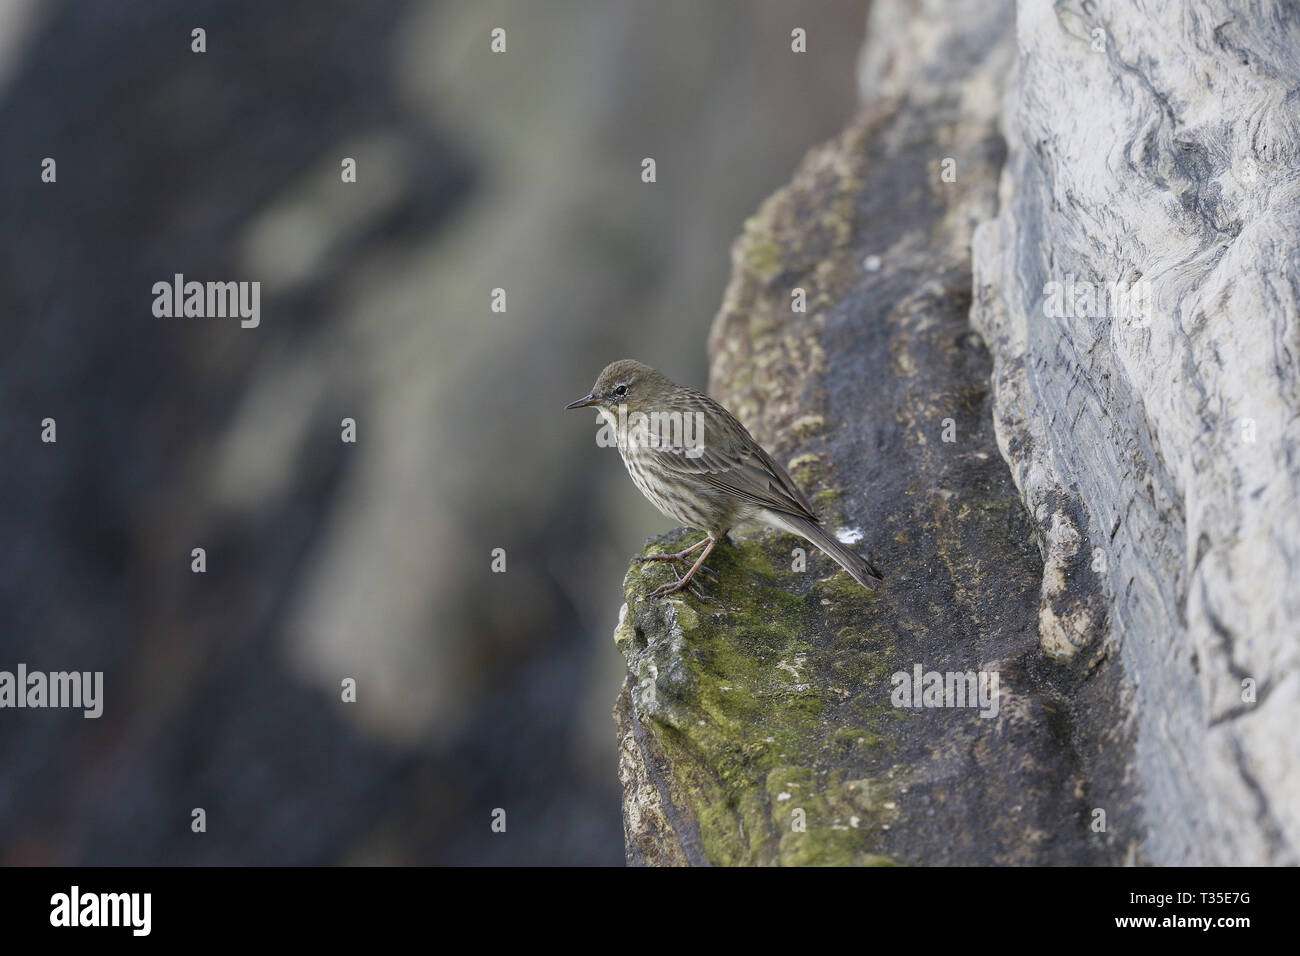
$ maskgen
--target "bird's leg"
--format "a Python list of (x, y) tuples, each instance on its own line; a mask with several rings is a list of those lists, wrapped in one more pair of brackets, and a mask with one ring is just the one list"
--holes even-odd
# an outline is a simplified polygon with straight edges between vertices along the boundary
[[(707, 544), (710, 539), (706, 536), (694, 545), (681, 551), (672, 554), (654, 555), (639, 557), (633, 559), (639, 562), (666, 562), (690, 564), (686, 557)], [(700, 571), (716, 579), (716, 573), (706, 567), (701, 567)]]
[(704, 595), (696, 586), (692, 584), (692, 579), (719, 541), (709, 535), (702, 544), (708, 543), (702, 553), (687, 573), (681, 578), (672, 583), (664, 585), (651, 592), (650, 597), (662, 597), (688, 588), (692, 593), (703, 600), (713, 600)]
[(670, 562), (688, 564), (686, 557), (705, 545), (710, 539), (706, 536), (694, 545), (681, 551), (671, 554), (662, 554), (639, 557), (634, 560), (641, 562), (653, 561), (656, 562)]

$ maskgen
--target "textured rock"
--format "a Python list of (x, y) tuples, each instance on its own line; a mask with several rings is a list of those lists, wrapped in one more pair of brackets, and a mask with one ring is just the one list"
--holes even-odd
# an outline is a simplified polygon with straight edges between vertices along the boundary
[[(805, 573), (790, 569), (794, 540), (769, 534), (719, 552), (714, 605), (644, 599), (666, 570), (634, 565), (616, 638), (630, 668), (619, 707), (630, 863), (1296, 863), (1300, 827), (1300, 752), (1296, 734), (1300, 616), (1300, 416), (1296, 362), (1300, 280), (1300, 101), (1300, 16), (1294, 7), (1193, 3), (1004, 4), (898, 1), (875, 3), (858, 78), (865, 111), (838, 140), (812, 152), (789, 186), (766, 203), (735, 245), (733, 279), (711, 333), (712, 389), (793, 472), (832, 523), (858, 529), (889, 586), (871, 597), (817, 555)], [(890, 706), (890, 675), (919, 663), (926, 669), (998, 671), (1003, 685), (1000, 716)], [(806, 290), (808, 313), (791, 312), (793, 289)], [(790, 826), (793, 807), (805, 809), (807, 831)]]
[[(1004, 122), (1009, 149), (999, 217), (977, 232), (975, 323), (993, 348), (998, 443), (1047, 542), (1041, 634), (1045, 651), (1066, 658), (1085, 646), (1101, 646), (1124, 662), (1137, 743), (1132, 771), (1144, 790), (1145, 855), (1162, 863), (1295, 863), (1300, 834), (1300, 754), (1295, 733), (1300, 658), (1300, 462), (1295, 455), (1300, 428), (1296, 362), (1300, 292), (1300, 103), (1300, 14), (1293, 5), (1086, 3), (1082, 9), (1025, 3), (1018, 13), (1019, 75), (1010, 88)], [(1084, 285), (1145, 284), (1144, 309), (1125, 309), (1102, 295), (1090, 310)], [(1101, 584), (1107, 613), (1059, 599), (1057, 587), (1091, 579)], [(1086, 308), (1057, 310), (1044, 289), (1074, 281)], [(1243, 679), (1256, 681), (1256, 703), (1243, 702)]]

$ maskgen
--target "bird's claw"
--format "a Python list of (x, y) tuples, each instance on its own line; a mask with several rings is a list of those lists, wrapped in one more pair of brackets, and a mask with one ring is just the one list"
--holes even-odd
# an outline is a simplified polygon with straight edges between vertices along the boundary
[[(689, 566), (694, 562), (687, 556), (697, 549), (693, 548), (681, 552), (666, 554), (657, 554), (637, 557), (633, 559), (638, 562), (653, 562), (678, 563)], [(702, 566), (699, 570), (704, 571), (716, 577), (711, 569)]]
[(717, 604), (717, 600), (704, 593), (692, 579), (677, 579), (672, 582), (660, 586), (649, 594), (649, 598), (662, 598), (685, 589), (702, 601)]
[(719, 603), (717, 599), (710, 596), (696, 586), (695, 582), (691, 582), (688, 586), (689, 590), (700, 600), (707, 603)]
[[(682, 553), (674, 553), (672, 554), (659, 554), (635, 557), (634, 560), (641, 563), (648, 562), (678, 563), (689, 566), (694, 563)], [(701, 565), (696, 573), (704, 572), (717, 581), (717, 573), (707, 566)]]
[[(647, 562), (649, 561), (679, 563), (689, 566), (692, 562), (688, 559), (680, 557), (676, 555), (651, 555), (634, 559), (639, 562)], [(717, 573), (707, 566), (702, 566), (697, 569), (697, 573), (705, 573), (715, 580), (717, 579)]]

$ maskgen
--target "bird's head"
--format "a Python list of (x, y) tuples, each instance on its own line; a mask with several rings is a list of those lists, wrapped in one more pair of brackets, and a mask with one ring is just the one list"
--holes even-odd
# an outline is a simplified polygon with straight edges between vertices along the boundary
[(658, 406), (673, 388), (672, 382), (656, 370), (637, 361), (626, 359), (610, 363), (600, 374), (588, 395), (567, 405), (565, 409), (570, 409), (594, 406), (605, 412), (615, 413), (620, 405), (626, 406), (629, 412), (650, 410)]

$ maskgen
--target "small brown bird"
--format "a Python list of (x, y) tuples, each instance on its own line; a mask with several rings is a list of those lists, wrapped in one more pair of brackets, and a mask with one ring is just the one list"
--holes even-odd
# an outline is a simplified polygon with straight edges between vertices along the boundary
[(639, 559), (689, 564), (687, 556), (704, 549), (684, 576), (655, 590), (650, 596), (660, 597), (688, 588), (699, 597), (704, 596), (690, 583), (713, 549), (733, 526), (758, 521), (803, 538), (834, 558), (859, 584), (872, 589), (883, 579), (872, 565), (822, 529), (810, 503), (783, 468), (757, 442), (732, 414), (700, 391), (676, 384), (655, 369), (633, 360), (617, 360), (603, 369), (589, 394), (565, 407), (570, 409), (594, 406), (615, 432), (620, 453), (636, 486), (664, 515), (707, 534), (703, 540), (681, 552)]

